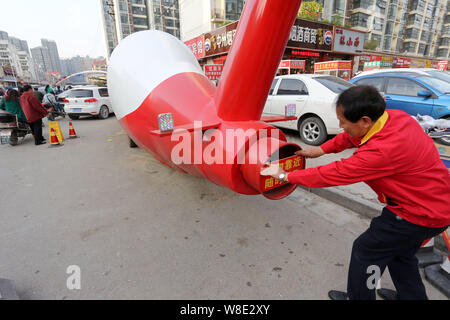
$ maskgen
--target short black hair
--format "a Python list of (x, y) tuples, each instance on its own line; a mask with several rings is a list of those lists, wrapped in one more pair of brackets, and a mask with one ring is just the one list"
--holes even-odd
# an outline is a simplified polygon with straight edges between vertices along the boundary
[(22, 88), (23, 92), (27, 92), (31, 89), (33, 88), (29, 85), (26, 85)]
[(386, 106), (384, 99), (375, 87), (364, 85), (358, 85), (350, 88), (342, 92), (339, 96), (336, 103), (336, 107), (342, 107), (344, 117), (350, 121), (355, 123), (364, 116), (368, 116), (372, 121), (376, 121), (385, 112)]

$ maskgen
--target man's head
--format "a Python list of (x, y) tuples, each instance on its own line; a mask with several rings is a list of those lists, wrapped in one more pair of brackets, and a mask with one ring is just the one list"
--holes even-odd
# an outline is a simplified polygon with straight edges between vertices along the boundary
[(373, 125), (384, 112), (386, 107), (384, 99), (377, 90), (377, 89), (371, 86), (362, 86), (352, 87), (342, 92), (339, 96), (336, 103), (336, 111), (340, 127), (353, 138), (360, 138), (366, 135)]
[(29, 85), (25, 85), (22, 89), (23, 89), (23, 92), (27, 93), (31, 93), (33, 92), (33, 88)]

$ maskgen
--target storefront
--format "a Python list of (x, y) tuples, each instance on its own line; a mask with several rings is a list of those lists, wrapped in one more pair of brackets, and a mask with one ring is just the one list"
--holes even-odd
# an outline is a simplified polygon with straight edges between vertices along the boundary
[[(279, 70), (279, 74), (289, 74), (301, 72), (308, 73), (314, 73), (314, 64), (318, 62), (341, 60), (351, 61), (353, 69), (354, 57), (360, 55), (362, 51), (364, 43), (364, 32), (360, 31), (297, 18), (291, 30), (289, 38), (282, 60), (297, 61), (301, 61), (301, 67), (292, 67), (296, 62), (290, 62), (289, 70), (285, 67)], [(233, 42), (236, 32), (238, 20), (225, 26), (204, 34), (194, 39), (185, 42), (197, 58), (203, 70), (205, 65), (224, 65), (229, 51)]]

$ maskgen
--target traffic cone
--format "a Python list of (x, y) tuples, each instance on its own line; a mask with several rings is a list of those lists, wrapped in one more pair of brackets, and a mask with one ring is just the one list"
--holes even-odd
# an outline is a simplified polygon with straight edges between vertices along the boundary
[(61, 145), (54, 129), (52, 127), (50, 130), (50, 146), (57, 146)]
[(73, 127), (72, 122), (69, 122), (69, 138), (77, 138), (77, 135)]
[(442, 263), (443, 259), (441, 255), (436, 253), (434, 250), (434, 238), (431, 238), (426, 240), (422, 243), (421, 247), (417, 253), (416, 256), (419, 261), (419, 267), (425, 267), (433, 264), (437, 264)]
[[(444, 294), (450, 299), (450, 254), (445, 258), (445, 261), (441, 264), (436, 264), (428, 266), (424, 270), (425, 274), (425, 278), (432, 284), (436, 287)], [(447, 230), (442, 233), (447, 247), (450, 252), (450, 238)]]

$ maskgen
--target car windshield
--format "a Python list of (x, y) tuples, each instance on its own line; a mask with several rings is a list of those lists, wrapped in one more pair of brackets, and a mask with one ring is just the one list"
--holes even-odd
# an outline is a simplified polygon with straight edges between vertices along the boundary
[(342, 79), (337, 77), (331, 76), (325, 76), (323, 77), (313, 77), (313, 79), (317, 81), (330, 90), (335, 93), (340, 93), (349, 88), (354, 86), (355, 85)]
[(92, 90), (78, 89), (76, 90), (72, 90), (67, 93), (66, 98), (84, 98), (93, 97), (93, 92)]
[(426, 73), (433, 77), (450, 83), (450, 74), (445, 72), (440, 71), (436, 71), (432, 70), (430, 71), (426, 71)]
[(442, 80), (427, 76), (421, 76), (416, 78), (434, 89), (442, 93), (446, 94), (450, 94), (450, 83)]

